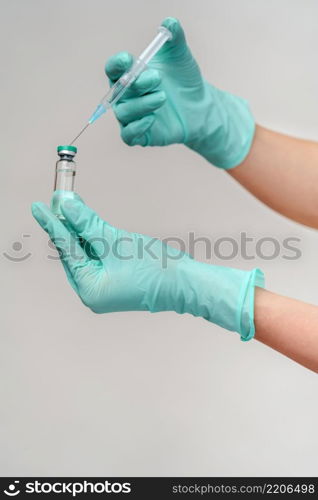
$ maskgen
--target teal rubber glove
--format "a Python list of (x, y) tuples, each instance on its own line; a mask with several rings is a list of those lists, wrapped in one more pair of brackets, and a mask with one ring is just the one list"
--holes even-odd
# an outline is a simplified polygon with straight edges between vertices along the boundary
[[(162, 24), (172, 32), (173, 36), (172, 40), (166, 43), (148, 65), (148, 69), (143, 72), (123, 97), (114, 107), (115, 114), (120, 123), (122, 139), (129, 145), (154, 146), (163, 146), (176, 143), (182, 143), (200, 154), (216, 166), (229, 170), (242, 162), (250, 150), (254, 135), (255, 123), (246, 101), (229, 93), (220, 90), (206, 82), (202, 76), (200, 70), (187, 45), (182, 27), (176, 19), (166, 18)], [(115, 82), (131, 65), (133, 58), (125, 51), (110, 58), (106, 65), (105, 70), (111, 82)]]
[(118, 229), (104, 221), (78, 197), (74, 199), (65, 199), (60, 205), (65, 218), (64, 224), (42, 203), (37, 202), (32, 205), (32, 213), (43, 229), (47, 232), (59, 251), (68, 279), (84, 304), (97, 313), (121, 311), (172, 311), (200, 316), (229, 330), (238, 332), (243, 340), (248, 340), (254, 336), (254, 286), (263, 286), (263, 274), (258, 270), (246, 271), (210, 265), (196, 261), (186, 254), (165, 244), (160, 240)]

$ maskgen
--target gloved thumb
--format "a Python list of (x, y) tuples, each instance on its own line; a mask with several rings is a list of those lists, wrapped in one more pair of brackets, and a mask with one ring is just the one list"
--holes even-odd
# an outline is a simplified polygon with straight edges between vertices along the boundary
[(180, 21), (175, 18), (171, 17), (166, 17), (161, 24), (161, 25), (165, 27), (170, 31), (172, 35), (172, 39), (166, 42), (161, 50), (169, 50), (178, 51), (179, 49), (183, 49), (186, 44), (186, 40), (183, 28), (182, 27)]
[(84, 203), (84, 201), (76, 192), (70, 191), (54, 191), (51, 200), (51, 206), (52, 208), (55, 204), (59, 204), (63, 198), (68, 199), (73, 198), (71, 199), (77, 200), (83, 203)]
[[(93, 248), (95, 246), (94, 241), (98, 249), (97, 242), (102, 238), (110, 239), (115, 231), (112, 226), (100, 218), (96, 212), (89, 207), (79, 197), (71, 199), (65, 199), (61, 204), (61, 210), (66, 219), (66, 221), (77, 235), (83, 238), (87, 241), (91, 243)], [(95, 252), (99, 255), (99, 249)]]

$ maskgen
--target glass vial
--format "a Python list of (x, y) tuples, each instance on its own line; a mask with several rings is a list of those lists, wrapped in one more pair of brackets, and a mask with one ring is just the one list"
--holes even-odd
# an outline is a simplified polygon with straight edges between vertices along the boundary
[(59, 158), (56, 164), (54, 187), (54, 193), (51, 205), (52, 212), (59, 218), (63, 220), (64, 218), (60, 207), (61, 199), (65, 199), (67, 197), (73, 197), (74, 193), (74, 187), (76, 171), (76, 165), (74, 158), (77, 152), (77, 147), (68, 145), (66, 146), (58, 146), (57, 151)]

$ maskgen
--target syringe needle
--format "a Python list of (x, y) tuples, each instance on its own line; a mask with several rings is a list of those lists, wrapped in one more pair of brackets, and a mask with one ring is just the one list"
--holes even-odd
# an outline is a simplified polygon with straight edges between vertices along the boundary
[(75, 144), (74, 143), (82, 134), (87, 128), (90, 124), (89, 122), (88, 122), (79, 133), (72, 141), (70, 144), (71, 145)]

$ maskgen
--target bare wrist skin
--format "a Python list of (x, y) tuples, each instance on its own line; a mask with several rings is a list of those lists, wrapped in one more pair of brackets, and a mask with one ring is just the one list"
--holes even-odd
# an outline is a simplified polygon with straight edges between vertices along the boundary
[(308, 368), (318, 373), (318, 307), (313, 305), (307, 304), (297, 300), (282, 296), (276, 294), (260, 288), (256, 288), (255, 299), (255, 326), (256, 328), (255, 339), (263, 343)]
[(230, 175), (257, 198), (274, 210), (295, 221), (314, 228), (318, 228), (318, 144), (314, 142), (295, 138), (275, 132), (269, 130), (257, 125), (253, 142), (249, 153), (241, 164), (235, 168), (228, 171)]

